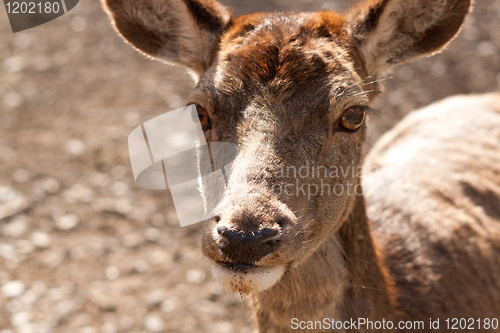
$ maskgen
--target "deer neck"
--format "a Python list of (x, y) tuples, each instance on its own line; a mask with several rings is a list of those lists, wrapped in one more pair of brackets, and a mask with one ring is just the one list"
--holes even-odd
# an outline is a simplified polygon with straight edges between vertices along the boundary
[(373, 242), (367, 217), (364, 198), (357, 195), (353, 209), (340, 229), (330, 235), (327, 239), (306, 261), (295, 267), (290, 267), (278, 284), (268, 290), (252, 296), (252, 300), (261, 331), (290, 331), (292, 317), (305, 321), (322, 321), (325, 317), (342, 321), (360, 318), (370, 318), (370, 320), (390, 320), (396, 317), (394, 294), (391, 290), (392, 283), (381, 262), (381, 258)]

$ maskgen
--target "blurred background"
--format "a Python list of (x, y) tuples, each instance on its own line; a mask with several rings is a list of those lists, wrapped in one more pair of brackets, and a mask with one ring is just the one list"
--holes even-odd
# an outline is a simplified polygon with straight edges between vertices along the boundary
[[(170, 195), (165, 191), (143, 190), (135, 186), (128, 157), (127, 137), (136, 126), (162, 113), (185, 105), (193, 83), (184, 70), (147, 59), (125, 44), (112, 29), (98, 1), (82, 0), (70, 13), (43, 25), (13, 35), (4, 6), (0, 7), (0, 333), (69, 332), (73, 333), (174, 332), (249, 333), (255, 328), (248, 299), (226, 292), (212, 282), (199, 249), (200, 224), (182, 228), (178, 224)], [(467, 20), (459, 37), (440, 55), (397, 68), (384, 82), (385, 92), (375, 105), (377, 115), (370, 120), (370, 131), (367, 148), (411, 110), (453, 94), (478, 93), (500, 90), (500, 0), (480, 0)], [(324, 9), (346, 10), (354, 1), (278, 0), (223, 0), (224, 4), (233, 7), (236, 15), (257, 11), (310, 11)]]

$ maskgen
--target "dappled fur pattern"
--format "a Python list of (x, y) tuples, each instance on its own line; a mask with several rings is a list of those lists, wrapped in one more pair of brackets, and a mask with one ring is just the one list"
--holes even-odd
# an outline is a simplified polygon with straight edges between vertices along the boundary
[[(378, 167), (378, 171), (366, 175), (367, 204), (361, 195), (331, 195), (310, 197), (272, 193), (271, 186), (295, 182), (295, 177), (276, 177), (278, 167), (303, 166), (306, 162), (326, 166), (359, 167), (363, 165), (363, 144), (366, 134), (366, 124), (351, 133), (340, 126), (342, 115), (351, 106), (363, 106), (367, 111), (378, 92), (377, 78), (391, 66), (440, 51), (457, 34), (471, 6), (470, 0), (371, 0), (352, 9), (347, 16), (329, 11), (314, 13), (261, 13), (232, 18), (229, 11), (214, 1), (176, 0), (103, 0), (118, 32), (141, 52), (165, 61), (190, 68), (200, 76), (190, 101), (202, 107), (211, 124), (205, 132), (207, 142), (233, 142), (241, 148), (228, 177), (229, 190), (216, 211), (217, 216), (203, 224), (202, 251), (212, 262), (216, 278), (229, 289), (250, 294), (260, 332), (291, 332), (291, 317), (306, 320), (369, 318), (373, 320), (425, 320), (452, 317), (491, 317), (500, 313), (499, 272), (500, 196), (498, 95), (448, 101), (413, 115), (382, 139), (371, 153), (366, 165)], [(265, 252), (231, 246), (231, 252), (221, 252), (223, 241), (216, 229), (220, 224), (243, 235), (266, 228), (279, 231), (279, 241)], [(360, 174), (348, 175), (342, 179), (328, 179), (330, 185), (361, 184)], [(227, 269), (221, 264), (252, 264), (249, 268)], [(306, 179), (310, 183), (319, 184), (319, 179)]]

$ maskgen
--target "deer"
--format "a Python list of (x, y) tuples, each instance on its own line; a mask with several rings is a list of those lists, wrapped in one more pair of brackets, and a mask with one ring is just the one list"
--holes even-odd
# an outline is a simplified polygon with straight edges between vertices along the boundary
[[(256, 13), (234, 17), (229, 9), (215, 0), (103, 0), (104, 8), (117, 32), (140, 53), (168, 64), (185, 67), (197, 83), (190, 96), (207, 143), (230, 142), (239, 148), (232, 164), (223, 198), (202, 226), (201, 251), (208, 260), (214, 279), (229, 290), (249, 295), (258, 332), (328, 331), (351, 332), (413, 331), (415, 322), (423, 323), (419, 330), (438, 332), (458, 331), (500, 332), (496, 323), (500, 313), (500, 93), (453, 97), (414, 112), (385, 134), (365, 157), (364, 143), (374, 101), (380, 93), (380, 79), (395, 66), (441, 52), (459, 32), (472, 6), (472, 0), (370, 0), (352, 7), (346, 14), (329, 11), (292, 13)], [(207, 181), (199, 185), (202, 192), (213, 186)]]

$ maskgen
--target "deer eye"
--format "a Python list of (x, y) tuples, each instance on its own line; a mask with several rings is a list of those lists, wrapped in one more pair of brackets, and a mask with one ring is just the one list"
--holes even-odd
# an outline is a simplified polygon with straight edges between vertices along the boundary
[(211, 122), (207, 110), (201, 106), (196, 104), (196, 111), (193, 111), (192, 118), (193, 116), (193, 120), (199, 119), (201, 126), (204, 131), (208, 130), (211, 126)]
[(345, 110), (342, 116), (341, 122), (341, 126), (347, 130), (352, 131), (359, 129), (363, 123), (365, 119), (365, 113), (366, 115), (365, 107), (361, 106), (355, 106), (349, 108)]

